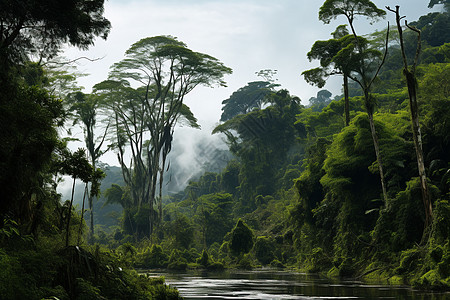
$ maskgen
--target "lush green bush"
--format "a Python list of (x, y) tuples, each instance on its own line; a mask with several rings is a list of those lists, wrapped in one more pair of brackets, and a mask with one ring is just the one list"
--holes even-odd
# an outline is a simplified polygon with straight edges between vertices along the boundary
[(250, 255), (246, 254), (247, 255), (243, 255), (238, 261), (237, 267), (240, 269), (249, 270), (253, 268), (252, 260), (251, 259)]
[(211, 262), (207, 251), (205, 250), (203, 250), (201, 256), (197, 259), (197, 263), (202, 266), (202, 267), (207, 268)]
[(109, 251), (103, 251), (98, 247), (91, 250), (79, 247), (66, 247), (55, 253), (44, 249), (35, 251), (23, 250), (15, 251), (13, 256), (0, 249), (0, 294), (2, 299), (54, 299), (52, 296), (62, 300), (69, 299), (180, 299), (178, 291), (165, 285), (162, 278), (155, 279), (149, 276), (138, 275), (135, 271), (128, 269)]
[(275, 245), (273, 241), (269, 238), (264, 236), (256, 237), (256, 241), (253, 250), (254, 253), (256, 258), (264, 265), (266, 265), (273, 261), (275, 257), (274, 254)]
[(143, 252), (137, 254), (136, 261), (136, 266), (142, 268), (160, 268), (166, 266), (168, 257), (167, 256), (164, 252), (161, 246), (156, 244), (152, 244), (151, 248), (147, 248), (143, 250)]
[(173, 270), (186, 270), (187, 266), (187, 261), (181, 254), (179, 250), (175, 249), (176, 250), (173, 250), (169, 258), (167, 268)]
[(283, 263), (276, 259), (274, 259), (270, 264), (271, 267), (274, 268), (285, 268), (285, 265)]
[(231, 232), (231, 239), (229, 245), (231, 252), (234, 256), (238, 256), (242, 254), (248, 253), (253, 247), (253, 239), (254, 235), (251, 229), (250, 229), (240, 218)]

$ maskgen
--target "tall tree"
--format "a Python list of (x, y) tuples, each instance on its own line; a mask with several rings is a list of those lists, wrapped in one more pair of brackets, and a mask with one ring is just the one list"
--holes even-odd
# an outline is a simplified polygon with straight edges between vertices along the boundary
[[(139, 143), (145, 146), (145, 152), (139, 153), (140, 157), (134, 164), (134, 168), (142, 168), (148, 179), (144, 182), (147, 186), (142, 199), (150, 204), (150, 211), (149, 221), (151, 234), (155, 220), (152, 218), (153, 204), (158, 201), (160, 219), (162, 212), (162, 189), (164, 174), (168, 165), (167, 156), (171, 149), (174, 130), (176, 123), (184, 117), (192, 127), (198, 127), (196, 120), (188, 108), (183, 102), (186, 95), (199, 85), (212, 86), (226, 84), (223, 80), (224, 75), (231, 73), (231, 69), (223, 65), (219, 60), (206, 54), (192, 51), (182, 42), (171, 36), (158, 36), (142, 39), (131, 46), (126, 52), (126, 58), (112, 66), (110, 80), (122, 80), (124, 86), (131, 92), (129, 83), (123, 80), (129, 80), (140, 85), (130, 96), (128, 103), (138, 104), (140, 108), (139, 116), (140, 130), (135, 133), (139, 135)], [(159, 197), (155, 196), (159, 189)], [(130, 117), (126, 116), (127, 123)]]
[(332, 96), (332, 93), (325, 89), (318, 91), (316, 97), (312, 97), (309, 99), (310, 107), (314, 112), (319, 112), (329, 104), (332, 100), (330, 97)]
[(145, 160), (145, 153), (149, 152), (149, 142), (145, 143), (145, 111), (142, 93), (142, 89), (133, 89), (128, 82), (124, 80), (120, 81), (106, 80), (94, 86), (94, 92), (96, 96), (100, 97), (104, 107), (105, 113), (114, 113), (111, 117), (111, 125), (112, 129), (110, 138), (112, 141), (112, 146), (117, 152), (118, 160), (121, 166), (122, 175), (125, 183), (130, 194), (130, 207), (141, 207), (142, 202), (146, 203), (148, 198), (148, 191), (150, 179)]
[(265, 98), (268, 94), (272, 92), (275, 85), (267, 81), (257, 81), (253, 82), (250, 82), (245, 86), (241, 88), (236, 91), (227, 99), (222, 102), (222, 113), (220, 121), (224, 122), (231, 119), (237, 115), (241, 114), (245, 114), (255, 109), (261, 109), (264, 103)]
[(56, 127), (62, 124), (63, 111), (61, 102), (46, 91), (42, 84), (37, 82), (35, 76), (26, 76), (32, 73), (41, 74), (42, 66), (29, 64), (30, 59), (40, 60), (55, 55), (65, 42), (85, 49), (93, 43), (95, 37), (100, 36), (106, 38), (110, 28), (110, 22), (103, 17), (103, 0), (43, 1), (6, 0), (0, 2), (0, 85), (2, 89), (0, 96), (0, 155), (2, 159), (0, 163), (0, 213), (1, 219), (6, 215), (23, 221), (34, 207), (40, 205), (39, 192), (45, 189), (46, 177), (53, 152), (58, 142)]
[(298, 125), (295, 125), (296, 115), (300, 113), (302, 109), (299, 97), (291, 96), (287, 90), (269, 93), (266, 100), (270, 105), (264, 109), (238, 115), (213, 129), (213, 134), (221, 132), (226, 135), (230, 151), (238, 157), (240, 161), (239, 173), (241, 210), (250, 211), (256, 208), (255, 196), (260, 195), (266, 196), (274, 193), (276, 184), (280, 177), (279, 171), (289, 152), (296, 144), (297, 138), (300, 134)]
[[(103, 132), (99, 137), (94, 133), (99, 131), (99, 127), (96, 126), (99, 106), (100, 97), (96, 97), (95, 95), (87, 95), (81, 92), (77, 92), (68, 95), (67, 100), (69, 107), (69, 111), (73, 112), (72, 117), (74, 120), (73, 125), (81, 121), (84, 134), (84, 138), (86, 147), (93, 170), (96, 170), (98, 159), (108, 150), (102, 149), (109, 126), (109, 122)], [(95, 179), (91, 188), (91, 193), (88, 193), (88, 200), (90, 215), (90, 228), (91, 238), (94, 234), (94, 218), (93, 205), (96, 195), (95, 190), (98, 190), (99, 181), (98, 183)]]
[[(375, 106), (375, 100), (370, 91), (373, 83), (379, 72), (384, 62), (386, 56), (388, 39), (386, 37), (386, 51), (382, 59), (379, 52), (368, 48), (366, 43), (364, 43), (365, 39), (361, 39), (357, 34), (354, 27), (354, 21), (357, 16), (363, 16), (373, 20), (383, 17), (387, 13), (383, 10), (377, 8), (375, 4), (368, 0), (326, 0), (319, 11), (319, 19), (325, 23), (327, 23), (341, 15), (345, 16), (350, 26), (354, 38), (353, 42), (339, 52), (339, 54), (335, 61), (340, 62), (347, 60), (348, 56), (355, 52), (358, 54), (358, 63), (353, 69), (353, 75), (348, 76), (353, 80), (361, 87), (364, 97), (366, 110), (369, 118), (370, 127), (379, 170), (383, 196), (385, 203), (387, 200), (387, 194), (381, 154), (379, 148), (379, 144), (373, 118)], [(387, 34), (390, 34), (388, 29)]]
[(337, 64), (333, 59), (339, 52), (344, 47), (348, 46), (349, 40), (347, 37), (349, 32), (346, 28), (346, 25), (339, 25), (332, 34), (334, 38), (327, 41), (318, 41), (314, 43), (311, 49), (307, 54), (308, 60), (319, 59), (321, 67), (312, 69), (302, 72), (307, 82), (315, 85), (321, 88), (325, 85), (327, 78), (332, 75), (339, 74), (343, 75), (343, 83), (345, 107), (344, 109), (345, 115), (345, 123), (347, 127), (350, 121), (349, 106), (349, 99), (348, 78), (351, 70), (350, 67), (352, 63), (352, 56), (349, 56), (347, 61), (342, 61), (342, 65)]
[(258, 81), (250, 82), (245, 86), (236, 91), (227, 99), (222, 102), (222, 113), (220, 121), (224, 122), (231, 119), (237, 115), (249, 113), (253, 110), (262, 109), (263, 105), (267, 102), (267, 96), (275, 91), (273, 90), (280, 85), (275, 83), (278, 80), (274, 78), (278, 70), (264, 69), (254, 73), (259, 77), (263, 78), (265, 81)]
[(422, 143), (422, 139), (419, 120), (419, 113), (417, 95), (417, 90), (416, 67), (418, 63), (421, 48), (420, 31), (414, 27), (408, 26), (407, 21), (405, 21), (405, 25), (411, 30), (417, 33), (417, 47), (413, 65), (409, 68), (403, 38), (403, 31), (400, 21), (405, 17), (401, 17), (399, 11), (400, 7), (397, 5), (395, 11), (389, 7), (386, 8), (395, 14), (401, 49), (403, 62), (403, 73), (406, 79), (409, 98), (409, 104), (411, 116), (413, 137), (416, 153), (420, 180), (422, 193), (422, 198), (425, 210), (425, 225), (424, 236), (426, 239), (426, 234), (428, 230), (428, 226), (431, 225), (432, 215), (432, 206), (429, 194), (426, 174), (424, 162), (424, 157)]
[(71, 197), (69, 204), (67, 216), (66, 231), (66, 238), (65, 242), (66, 248), (69, 244), (70, 230), (69, 230), (71, 219), (74, 196), (74, 192), (76, 183), (76, 179), (80, 179), (87, 185), (92, 179), (94, 172), (86, 157), (85, 149), (80, 148), (73, 153), (66, 149), (61, 152), (61, 160), (59, 163), (59, 172), (71, 176), (73, 180), (72, 188)]

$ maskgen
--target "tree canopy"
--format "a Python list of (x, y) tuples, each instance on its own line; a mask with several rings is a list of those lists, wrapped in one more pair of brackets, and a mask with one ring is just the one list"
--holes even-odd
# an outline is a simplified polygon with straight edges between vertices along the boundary
[(103, 16), (104, 8), (104, 0), (83, 0), (53, 1), (49, 0), (37, 1), (7, 0), (0, 3), (0, 53), (3, 60), (20, 61), (31, 54), (39, 59), (55, 56), (64, 42), (84, 49), (93, 44), (95, 37), (99, 36), (106, 39), (111, 27), (110, 22)]
[(323, 22), (328, 24), (332, 19), (336, 19), (338, 16), (343, 15), (348, 19), (349, 23), (353, 23), (357, 15), (358, 16), (363, 16), (373, 20), (384, 16), (387, 13), (383, 10), (378, 8), (372, 1), (368, 0), (326, 0), (320, 8), (319, 13), (319, 20), (323, 21)]

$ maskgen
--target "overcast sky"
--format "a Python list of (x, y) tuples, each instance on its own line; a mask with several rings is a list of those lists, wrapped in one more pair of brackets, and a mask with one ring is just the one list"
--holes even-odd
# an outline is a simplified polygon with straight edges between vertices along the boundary
[[(71, 48), (65, 51), (64, 56), (71, 59), (83, 56), (91, 58), (104, 58), (95, 62), (84, 62), (79, 64), (79, 70), (90, 75), (79, 80), (80, 85), (86, 87), (85, 92), (90, 93), (93, 85), (107, 78), (109, 68), (112, 64), (121, 60), (125, 51), (135, 42), (143, 38), (160, 35), (171, 35), (186, 43), (188, 47), (194, 51), (206, 53), (217, 58), (233, 70), (233, 74), (226, 77), (228, 88), (213, 88), (199, 87), (186, 97), (186, 103), (193, 111), (203, 128), (203, 132), (209, 134), (221, 116), (221, 102), (229, 97), (234, 91), (252, 81), (260, 80), (254, 73), (262, 69), (271, 69), (278, 70), (278, 83), (292, 94), (300, 97), (304, 105), (308, 104), (308, 99), (316, 95), (318, 89), (307, 84), (300, 75), (303, 71), (317, 66), (317, 61), (309, 62), (305, 56), (315, 41), (329, 39), (336, 26), (347, 23), (343, 16), (326, 25), (318, 20), (318, 11), (324, 1), (318, 0), (110, 0), (105, 2), (105, 15), (113, 25), (107, 41), (99, 39), (87, 52)], [(432, 11), (426, 7), (430, 0), (373, 0), (379, 8), (400, 5), (400, 11), (411, 22)], [(387, 21), (394, 22), (394, 15), (389, 13), (386, 19), (372, 25), (362, 18), (357, 19), (356, 28), (358, 34), (364, 34), (386, 27)], [(340, 93), (341, 78), (337, 78), (329, 81), (325, 87), (335, 95)]]
[[(142, 38), (160, 35), (171, 35), (186, 43), (190, 49), (214, 56), (233, 69), (233, 74), (226, 77), (228, 88), (210, 88), (200, 87), (187, 97), (187, 102), (202, 123), (213, 123), (219, 120), (221, 112), (221, 102), (230, 96), (232, 92), (243, 86), (248, 82), (259, 79), (254, 73), (262, 69), (277, 69), (279, 83), (293, 94), (301, 98), (303, 104), (307, 104), (310, 97), (315, 96), (318, 90), (306, 83), (300, 75), (302, 71), (317, 66), (317, 61), (309, 62), (305, 56), (315, 41), (329, 39), (337, 25), (345, 24), (346, 20), (342, 17), (326, 25), (318, 20), (318, 11), (323, 2), (319, 0), (158, 0), (105, 0), (105, 16), (112, 22), (112, 29), (106, 42), (100, 39), (86, 52), (71, 48), (63, 54), (71, 59), (82, 55), (92, 58), (104, 57), (101, 61), (81, 63), (79, 70), (91, 75), (80, 80), (80, 84), (86, 88), (86, 92), (90, 92), (92, 85), (107, 78), (109, 67), (123, 58), (124, 52), (135, 42)], [(401, 12), (410, 22), (431, 11), (427, 8), (428, 0), (375, 0), (374, 3), (379, 7), (400, 5)], [(364, 18), (359, 18), (356, 28), (361, 35), (387, 26), (387, 21), (394, 22), (393, 14), (388, 14), (386, 19), (371, 26)], [(336, 95), (340, 90), (340, 80), (335, 80), (324, 86)]]

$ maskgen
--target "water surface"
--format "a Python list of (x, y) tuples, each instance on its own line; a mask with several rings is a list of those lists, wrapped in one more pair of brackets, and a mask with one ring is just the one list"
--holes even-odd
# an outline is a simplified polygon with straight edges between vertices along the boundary
[(165, 276), (167, 284), (177, 288), (185, 299), (270, 299), (415, 299), (426, 300), (431, 299), (435, 300), (450, 299), (450, 294), (440, 293), (433, 293), (415, 290), (404, 286), (394, 286), (378, 284), (366, 284), (360, 281), (348, 280), (335, 281), (308, 274), (270, 270), (266, 271), (229, 271), (222, 273), (194, 272), (180, 273), (158, 273), (151, 272), (152, 275)]

